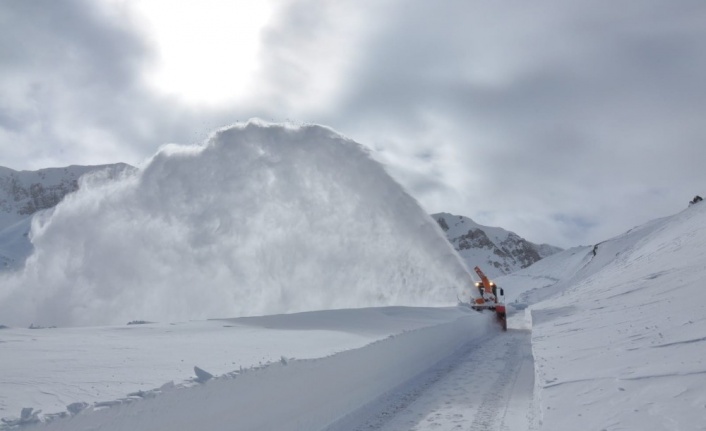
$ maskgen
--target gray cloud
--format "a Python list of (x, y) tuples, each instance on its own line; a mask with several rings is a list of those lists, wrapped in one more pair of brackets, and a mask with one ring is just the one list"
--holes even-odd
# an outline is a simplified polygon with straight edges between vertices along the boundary
[[(395, 157), (388, 158), (392, 170), (431, 211), (455, 211), (478, 218), (480, 222), (502, 225), (536, 241), (547, 241), (566, 246), (600, 241), (647, 220), (679, 211), (706, 180), (702, 165), (706, 155), (706, 129), (699, 115), (706, 110), (706, 44), (706, 6), (696, 1), (645, 4), (637, 1), (623, 1), (604, 5), (593, 2), (552, 2), (542, 5), (519, 2), (420, 1), (388, 2), (367, 14), (369, 21), (356, 41), (355, 61), (341, 77), (341, 90), (334, 104), (312, 115)], [(317, 17), (323, 28), (345, 17), (332, 14)], [(311, 34), (311, 27), (300, 33), (291, 25), (286, 34)], [(414, 156), (425, 152), (439, 156), (424, 160)], [(323, 60), (311, 57), (310, 65)], [(312, 2), (295, 3), (295, 8)], [(296, 96), (288, 104), (296, 105)]]
[(93, 131), (96, 139), (102, 134), (104, 139), (115, 134), (124, 134), (129, 128), (114, 127), (128, 122), (121, 108), (137, 85), (141, 65), (148, 57), (148, 51), (136, 35), (100, 16), (98, 11), (79, 1), (36, 1), (30, 2), (13, 1), (4, 3), (1, 10), (3, 34), (0, 55), (3, 67), (0, 71), (0, 84), (5, 130), (20, 143), (5, 139), (1, 141), (4, 157), (14, 157), (24, 166), (34, 166), (32, 159), (51, 159), (65, 150), (77, 157), (81, 152), (73, 150), (75, 145), (81, 145), (81, 150), (89, 150), (86, 140), (91, 140), (92, 149), (106, 145), (86, 137)]
[(144, 74), (153, 65), (155, 53), (142, 32), (136, 26), (137, 21), (128, 9), (110, 8), (108, 4), (77, 0), (5, 1), (0, 8), (2, 35), (0, 42), (0, 140), (1, 164), (18, 169), (35, 169), (54, 165), (111, 163), (121, 161), (136, 163), (150, 156), (162, 143), (203, 141), (208, 131), (223, 124), (227, 113), (215, 113), (211, 110), (184, 106), (156, 93), (145, 85)]
[(183, 106), (152, 93), (141, 81), (155, 54), (134, 22), (107, 15), (90, 2), (4, 2), (0, 11), (3, 36), (0, 41), (0, 146), (5, 164), (11, 167), (40, 167), (55, 163), (130, 161), (149, 156), (160, 143), (202, 140), (209, 129), (254, 116), (280, 121), (287, 119), (326, 124), (376, 150), (375, 156), (387, 164), (389, 170), (430, 212), (445, 211), (471, 216), (478, 222), (506, 227), (531, 240), (565, 246), (598, 242), (651, 219), (679, 211), (705, 183), (706, 127), (701, 117), (706, 108), (706, 6), (695, 0), (656, 3), (630, 0), (601, 4), (587, 0), (533, 4), (517, 0), (507, 2), (394, 0), (322, 2), (318, 0), (294, 0), (276, 3), (276, 12), (262, 36), (260, 72), (249, 97), (217, 110)]

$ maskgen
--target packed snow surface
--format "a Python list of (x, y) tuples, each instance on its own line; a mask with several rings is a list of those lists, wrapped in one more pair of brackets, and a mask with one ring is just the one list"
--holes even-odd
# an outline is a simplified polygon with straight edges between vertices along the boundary
[(204, 145), (186, 146), (168, 145), (161, 149), (140, 171), (117, 180), (101, 181), (95, 178), (83, 182), (78, 192), (67, 196), (52, 212), (34, 218), (31, 235), (34, 251), (21, 272), (0, 276), (0, 324), (20, 326), (123, 324), (131, 320), (169, 321), (291, 312), (321, 309), (391, 305), (453, 305), (470, 276), (432, 218), (410, 197), (360, 145), (324, 127), (276, 125), (253, 121), (217, 131)]

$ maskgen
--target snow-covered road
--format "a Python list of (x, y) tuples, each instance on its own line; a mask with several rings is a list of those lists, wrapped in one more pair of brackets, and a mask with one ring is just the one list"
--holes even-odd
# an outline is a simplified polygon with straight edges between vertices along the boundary
[(428, 371), (413, 382), (393, 394), (365, 419), (356, 424), (356, 430), (398, 431), (403, 430), (415, 431), (426, 430), (502, 430), (522, 431), (537, 429), (533, 407), (534, 371), (530, 341), (530, 331), (525, 327), (520, 315), (510, 321), (511, 327), (507, 333), (493, 333), (483, 343), (470, 345), (458, 354)]
[[(118, 328), (62, 328), (42, 330), (4, 329), (3, 353), (11, 367), (0, 370), (1, 400), (2, 411), (18, 412), (29, 405), (46, 413), (60, 412), (62, 403), (83, 402), (84, 411), (46, 425), (46, 429), (79, 431), (101, 427), (106, 430), (171, 430), (176, 422), (183, 429), (225, 429), (234, 424), (245, 430), (267, 429), (347, 431), (354, 430), (532, 430), (534, 373), (529, 331), (521, 313), (510, 315), (508, 332), (502, 332), (490, 313), (479, 314), (462, 307), (445, 309), (389, 307), (377, 309), (338, 310), (276, 316), (186, 323), (179, 325), (158, 324)], [(236, 357), (248, 364), (243, 352), (259, 352), (248, 363), (257, 365), (257, 358), (266, 359), (268, 366), (226, 373), (202, 386), (193, 382), (169, 382), (168, 375), (180, 373), (169, 364), (206, 364), (207, 370), (223, 373)], [(60, 353), (74, 357), (73, 373), (57, 358)], [(126, 361), (125, 346), (131, 346), (130, 356), (142, 352), (143, 356)], [(10, 384), (14, 381), (42, 382), (21, 387)], [(76, 355), (88, 345), (93, 345), (92, 354)], [(317, 351), (314, 347), (328, 346), (329, 351)], [(132, 397), (124, 398), (128, 390), (134, 391)], [(178, 349), (189, 344), (193, 349)], [(262, 409), (263, 405), (279, 407)]]
[[(215, 429), (269, 430), (273, 429), (310, 431), (324, 429), (351, 430), (374, 414), (373, 409), (392, 399), (390, 395), (411, 388), (419, 392), (464, 362), (475, 346), (483, 345), (489, 337), (504, 338), (490, 314), (482, 315), (462, 307), (434, 308), (387, 307), (376, 309), (336, 310), (287, 315), (187, 323), (181, 325), (153, 324), (110, 332), (110, 328), (80, 328), (82, 336), (112, 334), (111, 343), (94, 342), (94, 354), (76, 355), (75, 373), (57, 372), (40, 373), (54, 362), (49, 350), (36, 348), (54, 339), (54, 353), (75, 352), (77, 345), (76, 329), (59, 328), (37, 332), (33, 339), (2, 344), (15, 367), (11, 370), (0, 369), (0, 380), (44, 381), (43, 386), (29, 385), (20, 394), (15, 387), (0, 385), (5, 392), (3, 399), (13, 413), (30, 406), (53, 414), (56, 399), (66, 403), (83, 402), (80, 413), (71, 405), (66, 409), (73, 413), (39, 428), (64, 431), (101, 430), (173, 430), (176, 423), (181, 430)], [(170, 381), (160, 386), (164, 379), (150, 377), (153, 371), (182, 360), (171, 335), (176, 335), (184, 349), (196, 340), (211, 340), (212, 349), (192, 349), (200, 364), (220, 350), (214, 347), (229, 348), (206, 369), (218, 371), (217, 364), (230, 357), (232, 367), (240, 351), (256, 350), (261, 355), (278, 353), (280, 359), (263, 366), (229, 372), (204, 383)], [(96, 385), (94, 378), (85, 379), (85, 371), (91, 370), (105, 381), (125, 382), (127, 375), (114, 375), (122, 363), (122, 345), (133, 345), (140, 341), (145, 351), (156, 353), (144, 367), (139, 365), (144, 361), (131, 360), (124, 373), (132, 373), (131, 381), (146, 382), (144, 389), (110, 401), (112, 385)], [(339, 351), (329, 355), (306, 348), (306, 339)], [(29, 330), (7, 328), (4, 335), (13, 340)], [(91, 389), (77, 396), (70, 390), (78, 382), (78, 387)], [(8, 426), (29, 421), (21, 419), (3, 418)], [(44, 357), (46, 368), (36, 362)], [(193, 331), (198, 337), (187, 337)]]

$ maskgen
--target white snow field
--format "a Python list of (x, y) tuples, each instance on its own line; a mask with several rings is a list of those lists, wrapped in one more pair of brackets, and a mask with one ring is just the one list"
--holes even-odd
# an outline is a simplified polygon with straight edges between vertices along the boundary
[[(458, 293), (467, 298), (470, 277), (432, 220), (356, 144), (325, 128), (272, 126), (253, 122), (220, 132), (202, 147), (166, 147), (137, 175), (116, 183), (90, 184), (33, 225), (34, 253), (23, 270), (0, 280), (0, 323), (11, 327), (0, 330), (0, 429), (81, 431), (154, 430), (504, 430), (520, 431), (559, 430), (706, 430), (706, 204), (698, 203), (675, 215), (651, 222), (595, 246), (578, 247), (547, 257), (528, 268), (496, 279), (510, 303), (509, 330), (502, 333), (491, 315), (452, 305)], [(127, 326), (134, 318), (159, 322)], [(31, 323), (58, 328), (25, 329)]]

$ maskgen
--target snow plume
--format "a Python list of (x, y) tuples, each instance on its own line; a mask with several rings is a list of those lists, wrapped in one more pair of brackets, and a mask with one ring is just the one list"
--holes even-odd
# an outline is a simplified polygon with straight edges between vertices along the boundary
[(0, 324), (74, 325), (119, 324), (136, 319), (167, 321), (383, 305), (444, 305), (456, 303), (456, 296), (468, 283), (469, 275), (436, 224), (360, 145), (325, 127), (278, 125), (253, 121), (217, 131), (203, 146), (164, 146), (141, 171), (116, 181), (84, 180), (79, 192), (68, 196), (52, 213), (34, 220), (31, 234), (35, 250), (22, 272), (3, 276), (0, 287)]

